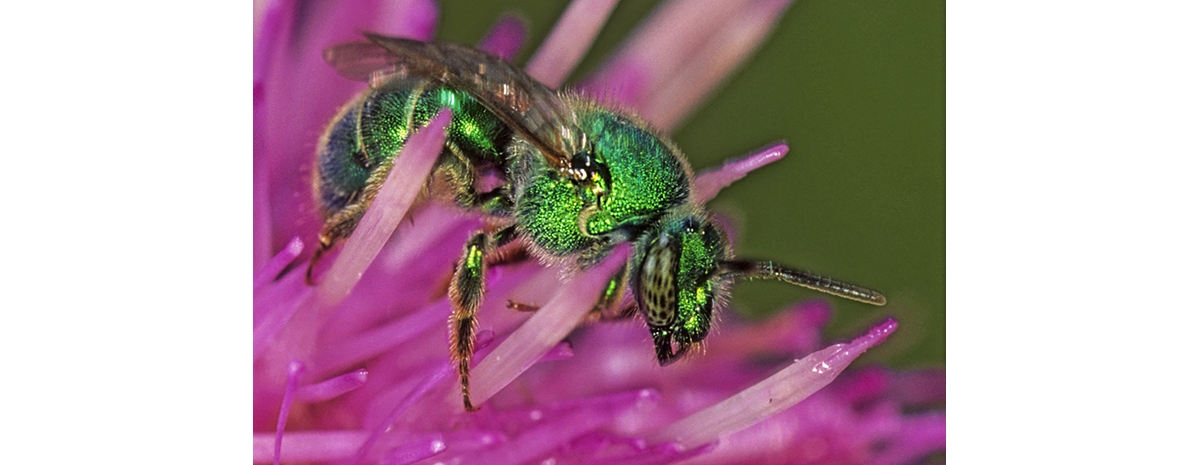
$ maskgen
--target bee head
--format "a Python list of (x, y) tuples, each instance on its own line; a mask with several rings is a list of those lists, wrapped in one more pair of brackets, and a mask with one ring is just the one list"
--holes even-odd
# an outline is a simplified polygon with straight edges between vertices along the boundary
[(653, 230), (640, 237), (632, 286), (639, 310), (649, 326), (660, 365), (667, 365), (701, 344), (710, 329), (714, 305), (723, 298), (727, 286), (718, 269), (719, 263), (727, 254), (727, 239), (706, 217), (694, 212), (666, 216)]

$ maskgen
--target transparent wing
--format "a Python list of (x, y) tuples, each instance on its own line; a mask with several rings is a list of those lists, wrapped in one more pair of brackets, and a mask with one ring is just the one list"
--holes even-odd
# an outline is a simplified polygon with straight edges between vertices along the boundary
[(380, 76), (391, 74), (397, 72), (399, 65), (399, 58), (392, 54), (386, 49), (373, 43), (363, 42), (354, 42), (336, 45), (325, 50), (323, 56), (326, 62), (330, 64), (339, 74), (348, 79), (365, 82), (373, 82)]
[[(580, 154), (588, 153), (586, 138), (578, 128), (574, 112), (555, 91), (542, 84), (501, 58), (470, 48), (452, 44), (430, 43), (366, 33), (371, 43), (342, 44), (326, 50), (325, 59), (346, 78), (369, 82), (375, 87), (396, 76), (426, 79), (468, 92), (516, 132), (537, 147), (554, 167), (567, 176), (582, 181), (589, 173), (581, 168)], [(585, 155), (583, 165), (589, 164)]]

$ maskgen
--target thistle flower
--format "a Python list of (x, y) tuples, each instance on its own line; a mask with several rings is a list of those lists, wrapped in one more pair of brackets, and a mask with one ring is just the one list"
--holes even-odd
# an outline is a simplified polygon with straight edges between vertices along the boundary
[[(317, 217), (308, 192), (313, 146), (325, 122), (359, 85), (341, 78), (320, 59), (324, 47), (357, 39), (363, 29), (430, 41), (438, 10), (430, 1), (311, 3), (278, 1), (257, 5), (255, 41), (255, 177), (254, 462), (259, 463), (665, 463), (686, 460), (690, 463), (904, 463), (945, 448), (944, 413), (904, 414), (902, 409), (942, 402), (945, 377), (939, 373), (895, 373), (871, 368), (834, 380), (861, 353), (885, 340), (898, 324), (889, 318), (854, 340), (822, 348), (819, 333), (831, 310), (824, 301), (805, 302), (756, 325), (726, 314), (702, 357), (666, 368), (658, 366), (641, 320), (580, 326), (609, 275), (629, 254), (626, 247), (586, 272), (569, 276), (533, 261), (488, 270), (488, 294), (482, 306), (471, 393), (482, 411), (464, 413), (448, 355), (446, 282), (465, 241), (483, 220), (443, 205), (414, 202), (444, 141), (445, 112), (410, 138), (372, 206), (340, 251), (322, 266), (319, 286), (305, 285), (303, 260), (317, 234)], [(669, 131), (751, 53), (787, 5), (786, 0), (675, 3), (662, 6), (601, 70), (578, 87), (583, 93), (632, 110), (663, 131)], [(550, 87), (560, 86), (586, 51), (616, 2), (611, 0), (575, 0), (525, 69)], [(697, 176), (697, 197), (707, 199), (748, 172), (784, 156), (787, 146), (775, 145)], [(525, 36), (521, 22), (503, 18), (478, 47), (511, 60)], [(509, 299), (543, 307), (532, 315), (505, 308)]]

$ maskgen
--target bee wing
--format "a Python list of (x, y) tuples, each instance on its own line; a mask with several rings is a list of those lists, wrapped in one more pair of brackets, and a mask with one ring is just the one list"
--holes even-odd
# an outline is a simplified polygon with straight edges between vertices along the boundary
[(386, 49), (376, 44), (364, 42), (353, 42), (336, 45), (325, 50), (323, 56), (326, 62), (330, 64), (339, 74), (348, 79), (365, 82), (375, 83), (381, 75), (382, 76), (395, 73), (398, 69), (400, 62), (398, 58)]
[(556, 92), (502, 59), (478, 50), (452, 44), (430, 43), (365, 33), (371, 43), (342, 44), (326, 50), (325, 59), (345, 77), (378, 85), (396, 76), (428, 79), (469, 93), (517, 133), (537, 147), (554, 167), (567, 176), (582, 181), (585, 176), (578, 169), (572, 170), (573, 155), (584, 151), (587, 142), (578, 128), (574, 112)]

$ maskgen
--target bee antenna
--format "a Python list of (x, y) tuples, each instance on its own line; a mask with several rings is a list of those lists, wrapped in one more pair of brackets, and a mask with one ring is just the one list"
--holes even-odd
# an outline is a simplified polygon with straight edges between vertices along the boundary
[(881, 306), (886, 303), (885, 297), (879, 292), (806, 271), (792, 269), (775, 264), (770, 261), (763, 261), (723, 260), (718, 262), (718, 272), (721, 276), (736, 279), (770, 278), (847, 299), (864, 303)]

